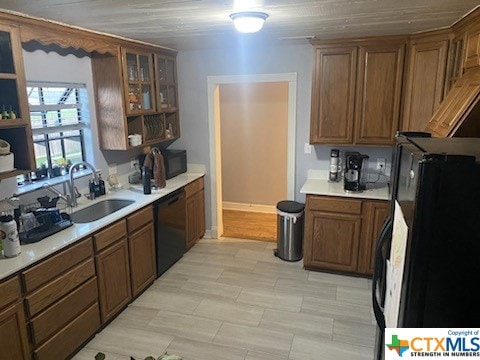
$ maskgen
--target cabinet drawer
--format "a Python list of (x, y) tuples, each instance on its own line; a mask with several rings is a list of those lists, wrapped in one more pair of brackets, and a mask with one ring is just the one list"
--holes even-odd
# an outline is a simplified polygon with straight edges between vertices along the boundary
[(21, 294), (19, 280), (17, 276), (5, 281), (0, 284), (0, 294), (2, 294), (0, 297), (0, 309), (1, 309), (9, 304), (14, 302), (20, 298)]
[(91, 238), (89, 238), (54, 256), (27, 270), (22, 273), (23, 280), (26, 292), (30, 292), (49, 281), (53, 279), (77, 264), (89, 257), (93, 256), (93, 251)]
[(361, 200), (347, 199), (343, 199), (331, 197), (307, 196), (307, 210), (315, 210), (322, 211), (343, 213), (352, 214), (361, 214), (362, 202)]
[(194, 194), (204, 188), (204, 181), (203, 176), (202, 178), (195, 180), (195, 181), (188, 184), (184, 187), (186, 193), (186, 197), (188, 197)]
[(100, 326), (100, 321), (98, 305), (99, 304), (95, 303), (73, 321), (40, 347), (34, 351), (34, 355), (37, 360), (49, 359), (66, 359), (96, 331)]
[(127, 231), (126, 226), (126, 220), (122, 220), (100, 231), (94, 235), (95, 249), (97, 252), (113, 243), (126, 235)]
[(89, 280), (85, 283), (49, 308), (31, 320), (31, 326), (33, 341), (35, 345), (40, 343), (59, 330), (63, 326), (72, 320), (92, 304), (97, 302), (98, 294), (96, 277)]
[(127, 218), (127, 228), (129, 233), (135, 230), (143, 225), (148, 223), (149, 222), (153, 221), (153, 208), (150, 206), (138, 211), (134, 214), (128, 217)]
[(60, 298), (71, 291), (91, 277), (95, 276), (95, 267), (93, 258), (90, 258), (48, 284), (40, 288), (25, 298), (28, 312), (29, 311), (30, 316), (33, 316), (48, 306), (52, 304)]

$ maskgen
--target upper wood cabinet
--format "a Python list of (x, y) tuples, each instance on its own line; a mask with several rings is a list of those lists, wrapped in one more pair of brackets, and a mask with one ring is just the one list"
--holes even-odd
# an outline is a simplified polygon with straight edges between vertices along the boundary
[(176, 80), (176, 63), (174, 55), (168, 55), (158, 52), (154, 52), (154, 48), (121, 47), (116, 55), (92, 53), (92, 65), (96, 95), (97, 119), (101, 148), (109, 150), (127, 150), (137, 147), (129, 145), (129, 135), (139, 134), (143, 137), (141, 146), (153, 145), (163, 141), (177, 139), (180, 135), (180, 129), (178, 115), (178, 100)]
[(401, 130), (405, 131), (424, 131), (427, 124), (443, 99), (445, 91), (446, 79), (447, 60), (449, 53), (449, 43), (451, 34), (448, 30), (429, 34), (419, 35), (411, 39), (408, 47), (406, 65), (406, 72), (404, 88), (403, 118)]
[(397, 41), (392, 40), (387, 43), (383, 43), (360, 46), (357, 82), (355, 121), (355, 139), (354, 143), (359, 144), (390, 145), (394, 143), (394, 136), (398, 128), (400, 115), (401, 89), (402, 83), (405, 45), (403, 40)]
[(480, 28), (475, 30), (467, 33), (466, 42), (465, 55), (464, 64), (464, 68), (467, 69), (475, 67), (480, 66)]
[(126, 112), (128, 116), (135, 115), (153, 113), (155, 110), (154, 83), (153, 68), (153, 59), (151, 53), (144, 51), (138, 51), (122, 48), (122, 65), (124, 84)]
[(353, 142), (353, 130), (355, 95), (357, 56), (358, 49), (353, 46), (342, 47), (328, 46), (319, 46), (314, 49), (314, 63), (311, 110), (310, 137), (310, 143), (347, 144)]
[(315, 42), (311, 118), (310, 142), (321, 144), (339, 144), (388, 145), (393, 144), (395, 133), (398, 129), (403, 71), (405, 39), (389, 38), (380, 38), (361, 41), (345, 42), (345, 46), (340, 46), (340, 42), (336, 44), (324, 44)]
[(25, 78), (19, 30), (18, 26), (13, 25), (0, 21), (0, 138), (8, 142), (11, 146), (10, 150), (14, 157), (14, 162), (13, 169), (0, 169), (0, 180), (4, 178), (13, 177), (19, 174), (30, 172), (34, 167), (34, 160), (33, 145)]

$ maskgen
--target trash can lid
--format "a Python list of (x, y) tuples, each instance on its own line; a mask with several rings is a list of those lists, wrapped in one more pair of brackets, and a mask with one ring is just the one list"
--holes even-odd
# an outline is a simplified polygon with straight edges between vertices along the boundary
[(283, 212), (290, 213), (299, 213), (303, 211), (305, 206), (304, 204), (294, 201), (281, 201), (277, 203), (277, 209)]

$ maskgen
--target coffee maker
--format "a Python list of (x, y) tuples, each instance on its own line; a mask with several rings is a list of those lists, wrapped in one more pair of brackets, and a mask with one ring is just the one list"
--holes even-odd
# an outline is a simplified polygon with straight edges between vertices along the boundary
[(348, 192), (360, 192), (366, 189), (366, 175), (367, 163), (369, 156), (367, 155), (361, 154), (358, 152), (345, 152), (345, 161), (344, 184), (344, 190)]

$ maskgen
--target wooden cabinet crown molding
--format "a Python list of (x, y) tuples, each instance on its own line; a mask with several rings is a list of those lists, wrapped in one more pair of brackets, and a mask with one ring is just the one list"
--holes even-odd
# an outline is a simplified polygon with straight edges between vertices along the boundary
[(110, 34), (98, 32), (54, 21), (11, 12), (4, 10), (0, 10), (0, 21), (17, 24), (20, 28), (21, 38), (22, 43), (27, 43), (31, 41), (36, 41), (46, 46), (55, 45), (64, 49), (71, 48), (78, 50), (83, 50), (90, 53), (94, 52), (119, 56), (121, 46), (135, 46), (139, 48), (148, 49), (157, 51), (164, 54), (175, 56), (177, 51), (163, 46), (147, 43)]

